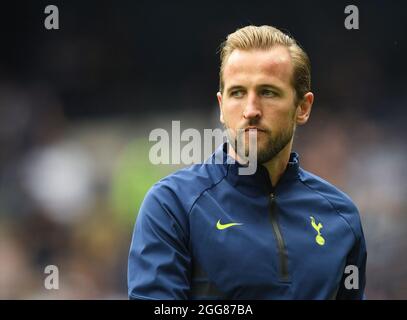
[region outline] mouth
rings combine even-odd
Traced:
[[[249,130],[256,130],[258,132],[264,132],[266,131],[262,129],[254,126],[248,126],[250,127],[246,127],[244,131],[247,132],[249,132]]]

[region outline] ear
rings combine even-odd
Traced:
[[[224,121],[222,107],[222,96],[221,92],[217,92],[217,98],[220,110],[220,121],[223,125],[224,123]]]
[[[306,123],[308,120],[310,116],[311,111],[314,99],[314,96],[312,92],[307,92],[304,96],[300,103],[297,107],[296,114],[296,122],[298,125],[302,125]]]

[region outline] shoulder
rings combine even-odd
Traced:
[[[336,213],[342,216],[342,217],[350,226],[354,232],[356,236],[361,234],[361,226],[359,210],[351,198],[344,192],[332,184],[318,176],[303,169],[300,169],[300,179],[303,184],[312,192],[328,201]]]
[[[318,193],[329,201],[337,210],[342,211],[348,211],[357,212],[358,210],[356,206],[353,202],[351,198],[344,192],[329,182],[318,176],[305,170],[301,169],[300,172],[300,178],[303,184],[315,192]]]
[[[147,230],[154,230],[154,233],[160,234],[163,239],[172,234],[171,239],[184,239],[186,244],[189,234],[189,213],[194,204],[204,192],[223,179],[221,171],[212,164],[210,165],[200,164],[179,170],[155,183],[149,190],[145,196],[138,213],[136,226],[139,236],[143,234],[150,234]]]
[[[179,170],[165,177],[153,185],[146,195],[144,202],[153,200],[160,203],[165,206],[175,206],[188,213],[198,198],[207,190],[211,188],[221,181],[226,176],[222,169],[222,165],[203,163],[205,164],[196,164]]]

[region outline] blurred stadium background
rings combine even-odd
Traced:
[[[407,103],[406,76],[407,4],[401,1],[352,1],[360,9],[360,30],[348,31],[343,26],[345,2],[325,3],[318,1],[283,2],[279,1],[188,2],[96,1],[17,1],[2,6],[0,24],[0,299],[127,299],[126,266],[131,234],[138,209],[146,191],[156,181],[181,166],[154,166],[148,161],[149,134],[152,129],[171,127],[171,120],[181,120],[181,129],[219,127],[216,99],[218,80],[218,46],[228,33],[247,24],[271,24],[289,31],[304,47],[309,54],[313,65],[313,89],[316,99],[310,122],[297,131],[295,150],[300,153],[302,166],[340,187],[354,199],[361,212],[368,248],[368,283],[366,293],[369,299],[407,299],[407,256],[406,131],[406,109]],[[43,25],[44,7],[49,4],[58,5],[60,15],[60,31],[46,31]],[[51,264],[59,266],[60,290],[44,289],[44,267]]]

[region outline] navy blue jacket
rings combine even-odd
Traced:
[[[232,164],[228,162],[225,143],[203,164],[199,164],[180,170],[156,183],[148,192],[142,204],[135,225],[128,261],[128,296],[132,299],[363,299],[365,283],[366,249],[359,213],[349,197],[324,180],[300,168],[298,154],[292,153],[286,169],[276,186],[272,186],[268,172],[264,166],[259,165],[254,175],[239,175],[239,163]],[[353,270],[345,274],[345,268],[349,265],[355,266]],[[346,277],[353,286],[345,286]],[[222,163],[214,164],[221,157]]]

